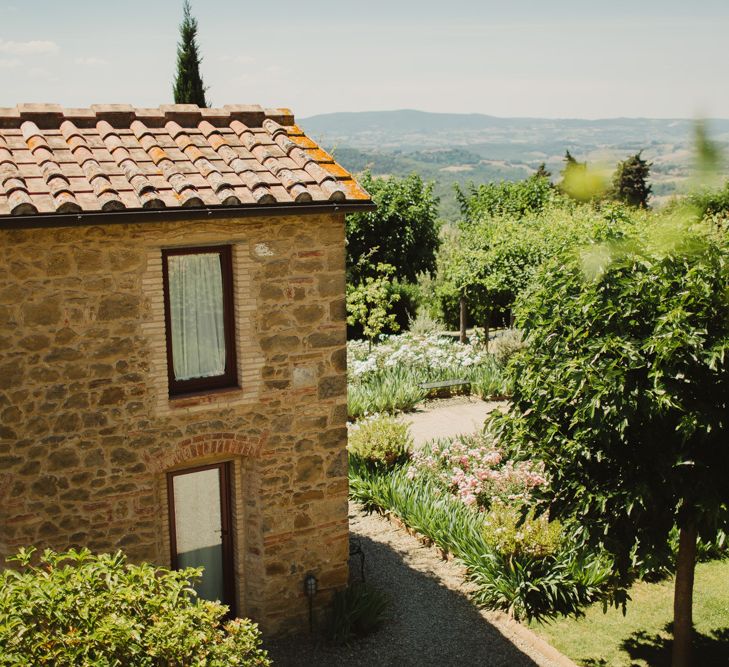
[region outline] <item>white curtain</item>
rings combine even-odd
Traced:
[[[223,289],[220,256],[216,253],[177,255],[168,256],[168,280],[172,336],[172,350],[174,377],[179,380],[222,375],[225,369],[225,348],[223,306]]]

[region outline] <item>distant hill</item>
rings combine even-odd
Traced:
[[[394,111],[346,112],[324,114],[301,119],[300,123],[310,132],[321,139],[334,140],[346,139],[351,143],[359,146],[374,147],[374,142],[383,140],[400,145],[408,143],[408,138],[416,137],[424,142],[419,146],[439,144],[449,140],[459,143],[472,133],[480,139],[501,137],[518,143],[590,139],[591,143],[645,143],[685,140],[690,136],[694,121],[689,119],[614,118],[593,120],[581,119],[553,119],[520,117],[504,118],[481,114],[434,113],[413,110],[396,110]],[[729,119],[713,119],[708,122],[717,139],[729,140]]]
[[[344,166],[356,172],[367,168],[379,175],[402,175],[415,171],[428,180],[437,181],[437,191],[443,199],[442,214],[451,219],[457,214],[453,197],[453,184],[518,179],[530,174],[544,161],[556,179],[562,167],[564,152],[568,149],[577,159],[612,166],[619,160],[640,150],[653,164],[652,175],[656,201],[685,190],[691,169],[694,120],[685,119],[614,118],[593,120],[577,119],[505,118],[481,114],[432,113],[413,110],[330,113],[299,119],[301,126],[323,145],[333,151]],[[707,122],[710,136],[721,145],[729,145],[729,119],[712,119]]]

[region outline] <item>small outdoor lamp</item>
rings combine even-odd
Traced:
[[[318,588],[318,581],[315,575],[310,573],[304,578],[304,590],[309,602],[309,625],[310,635],[313,631],[313,599],[317,592]]]

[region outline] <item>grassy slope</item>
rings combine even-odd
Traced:
[[[632,599],[624,618],[620,610],[611,609],[604,615],[600,605],[590,608],[583,619],[564,619],[547,626],[533,625],[532,629],[553,645],[580,665],[620,667],[646,666],[657,667],[670,664],[670,633],[666,631],[672,618],[673,580],[655,584],[638,583],[630,591]],[[729,560],[699,564],[697,568],[694,597],[694,620],[698,634],[695,664],[716,667],[729,664]]]

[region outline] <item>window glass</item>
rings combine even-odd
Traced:
[[[178,380],[219,376],[225,374],[226,358],[223,303],[223,287],[220,258],[218,253],[205,254],[175,255],[168,257],[168,270],[171,336],[174,378]]]
[[[232,256],[232,246],[195,247],[162,250],[169,391],[171,396],[238,386],[236,361]]]

